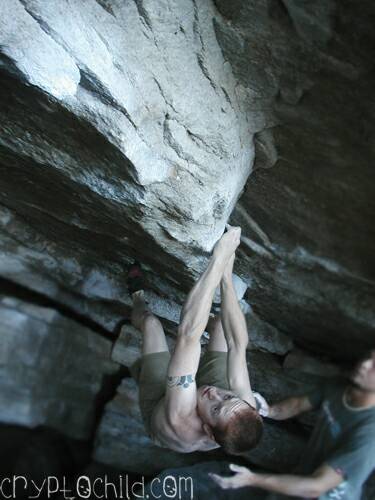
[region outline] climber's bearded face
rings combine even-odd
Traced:
[[[363,390],[371,392],[375,392],[375,351],[372,351],[368,358],[360,362],[355,369],[353,373],[351,378],[353,383],[358,387]]]
[[[197,390],[197,407],[199,415],[204,422],[205,423],[212,427],[223,425],[232,417],[234,412],[244,406],[249,406],[233,392],[228,390],[220,389],[214,386],[203,385]]]

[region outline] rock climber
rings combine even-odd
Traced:
[[[239,454],[256,446],[262,434],[263,425],[260,413],[263,402],[262,396],[252,392],[246,361],[246,351],[248,336],[245,319],[238,302],[232,280],[232,272],[236,249],[240,243],[241,228],[229,228],[216,244],[207,268],[190,291],[183,308],[174,353],[170,355],[163,328],[158,318],[148,310],[142,290],[133,291],[132,325],[141,331],[143,336],[142,357],[132,368],[132,374],[138,380],[141,412],[147,432],[156,444],[183,453],[212,450],[221,446],[228,453]],[[219,284],[221,288],[221,314],[209,322],[210,338],[207,351],[201,359],[201,338],[209,319],[214,293]],[[133,276],[139,274],[139,270],[133,270]]]
[[[295,474],[286,475],[257,473],[236,465],[229,466],[236,474],[226,478],[214,474],[210,476],[223,488],[239,488],[250,486],[281,494],[271,496],[272,499],[293,497],[314,498],[321,500],[360,500],[363,484],[375,468],[375,349],[367,352],[357,364],[350,377],[349,385],[345,380],[331,380],[318,389],[304,396],[290,398],[268,407],[268,417],[277,420],[285,420],[310,410],[320,408],[320,414],[302,461]]]

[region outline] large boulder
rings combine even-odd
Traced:
[[[249,278],[251,303],[259,316],[307,348],[332,356],[351,358],[365,343],[375,345],[375,319],[373,305],[375,294],[375,234],[373,230],[375,190],[374,183],[370,182],[374,153],[371,141],[375,131],[373,92],[375,77],[372,66],[375,37],[373,29],[374,6],[371,1],[360,2],[276,0],[265,2],[214,0],[220,15],[215,18],[216,35],[225,56],[230,62],[242,96],[242,104],[250,116],[258,116],[255,140],[255,172],[250,176],[245,192],[237,204],[231,221],[244,227],[240,271]]]
[[[353,358],[367,345],[375,345],[375,234],[373,228],[375,190],[372,181],[374,120],[373,3],[369,0],[361,2],[274,0],[188,0],[86,0],[78,3],[65,0],[0,0],[0,284],[14,297],[26,297],[50,307],[31,306],[17,299],[4,298],[0,305],[0,320],[2,331],[2,420],[32,425],[43,423],[84,438],[93,424],[93,407],[103,374],[112,373],[117,364],[109,361],[110,342],[132,305],[126,285],[126,269],[135,259],[141,261],[147,274],[150,308],[163,318],[169,334],[176,325],[185,295],[207,263],[208,255],[228,220],[244,229],[234,268],[246,293],[243,300],[254,341],[248,358],[253,386],[272,401],[313,387],[322,365],[295,353],[294,346],[323,356],[324,360]],[[101,460],[140,470],[179,465],[181,457],[154,449],[144,434],[136,404],[136,387],[126,380],[105,411],[97,437],[96,454]],[[249,459],[271,469],[288,469],[295,463],[304,440],[298,425],[290,427],[267,426],[264,442]],[[309,375],[297,370],[308,359]],[[120,343],[113,351],[122,358]],[[135,454],[126,456],[126,445]],[[283,367],[281,358],[290,352]]]
[[[252,168],[253,145],[247,117],[240,108],[235,89],[236,82],[217,42],[212,21],[215,11],[212,2],[188,3],[180,0],[173,3],[145,0],[133,2],[79,2],[31,0],[0,3],[0,55],[1,85],[0,166],[3,183],[0,200],[5,212],[1,221],[6,237],[0,246],[8,263],[2,267],[1,275],[69,303],[69,294],[78,297],[85,314],[98,316],[98,301],[116,316],[116,302],[128,300],[121,271],[137,256],[148,268],[150,281],[161,295],[179,298],[205,264],[205,256],[220,235]]]
[[[159,297],[171,299],[180,305],[194,278],[204,269],[208,254],[232,212],[232,222],[243,226],[243,238],[236,265],[236,272],[250,288],[247,298],[269,336],[279,331],[304,347],[339,358],[349,358],[367,342],[374,342],[374,233],[370,230],[374,213],[374,187],[369,181],[372,150],[369,140],[374,131],[371,94],[374,82],[371,48],[375,40],[371,20],[372,3],[305,1],[193,1],[177,0],[121,2],[116,0],[78,2],[31,0],[0,2],[0,167],[2,175],[1,205],[0,276],[56,299],[113,331],[129,301],[124,281],[124,269],[135,257],[145,263],[151,286]]]
[[[48,426],[76,439],[89,439],[93,431],[96,418],[98,396],[103,386],[104,379],[116,373],[121,366],[110,360],[111,342],[97,333],[62,315],[55,310],[8,297],[0,296],[0,421],[12,424],[17,424],[29,427]]]

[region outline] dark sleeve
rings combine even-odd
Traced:
[[[361,482],[365,481],[375,467],[375,425],[366,425],[356,430],[344,439],[342,445],[324,462],[336,471],[340,473],[344,478],[349,479],[355,478]]]

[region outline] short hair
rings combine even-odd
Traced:
[[[226,453],[236,455],[241,454],[257,446],[263,434],[263,422],[261,417],[257,411],[249,405],[248,406],[235,412],[228,422],[223,426],[219,424],[218,426],[212,428],[213,435],[217,443],[222,446]]]

